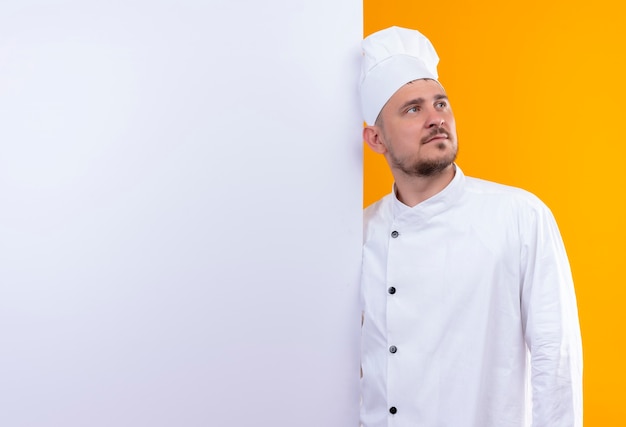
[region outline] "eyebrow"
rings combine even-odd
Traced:
[[[425,101],[425,99],[421,97],[413,99],[412,99],[404,103],[400,108],[401,111],[409,107],[409,106],[418,105],[422,105]],[[433,97],[434,102],[444,99],[448,99],[447,95],[443,94],[438,94]]]

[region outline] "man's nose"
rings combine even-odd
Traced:
[[[433,113],[427,122],[427,126],[428,128],[439,127],[443,127],[445,121],[441,115],[437,113]]]

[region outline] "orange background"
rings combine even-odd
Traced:
[[[392,25],[417,28],[432,41],[440,57],[440,80],[446,88],[456,117],[460,148],[458,163],[466,174],[524,188],[536,194],[549,205],[557,219],[569,254],[576,286],[584,347],[584,373],[585,427],[626,426],[626,281],[624,274],[626,263],[626,173],[622,170],[626,151],[626,138],[623,128],[626,124],[626,6],[621,2],[605,0],[588,1],[570,0],[503,2],[493,0],[430,2],[399,0],[364,0],[364,35]],[[365,206],[391,191],[392,179],[383,159],[365,147]]]

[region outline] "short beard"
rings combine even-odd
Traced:
[[[431,177],[439,174],[448,168],[453,163],[457,156],[451,157],[430,161],[422,161],[410,168],[399,164],[395,164],[396,167],[408,176],[421,177]]]
[[[456,149],[447,156],[432,160],[421,160],[414,164],[407,164],[395,158],[392,152],[390,157],[393,167],[401,171],[408,176],[419,177],[431,177],[440,174],[450,166],[456,160],[458,149]],[[445,144],[441,141],[438,145],[438,148],[443,149],[445,148]]]

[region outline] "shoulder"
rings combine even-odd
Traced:
[[[377,217],[383,216],[385,211],[387,211],[391,208],[393,200],[392,194],[388,194],[382,198],[366,207],[363,211],[364,223],[366,224]]]
[[[363,212],[363,224],[364,240],[368,240],[368,237],[374,229],[384,228],[384,224],[392,221],[393,213],[392,215],[393,197],[392,193],[387,195],[381,199],[365,208]]]
[[[511,225],[517,224],[516,228],[522,232],[528,232],[532,230],[543,229],[546,223],[556,227],[556,221],[549,207],[536,195],[526,190],[516,187],[506,185],[471,177],[466,177],[465,195],[478,210],[487,218],[503,220]]]
[[[520,208],[524,208],[534,210],[541,210],[548,209],[544,202],[538,197],[532,193],[524,189],[507,185],[472,177],[466,177],[466,183],[465,187],[466,193],[471,197],[502,202]]]

